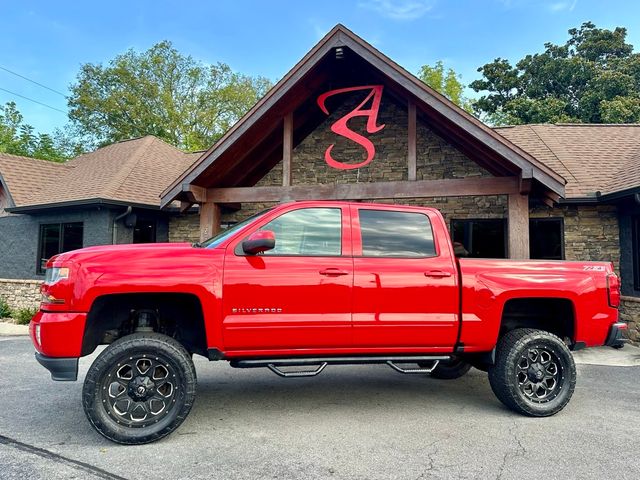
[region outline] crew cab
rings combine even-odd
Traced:
[[[177,428],[189,412],[195,399],[196,375],[191,355],[196,354],[240,368],[266,367],[282,377],[312,377],[329,365],[341,364],[387,364],[398,372],[452,380],[465,374],[473,366],[488,373],[489,382],[498,399],[514,411],[531,416],[549,416],[565,407],[574,392],[576,372],[571,350],[601,345],[620,347],[626,324],[618,321],[619,281],[610,262],[533,261],[457,258],[443,216],[434,208],[360,203],[316,201],[287,203],[264,211],[199,244],[163,244],[90,247],[58,255],[48,261],[41,307],[29,326],[38,361],[49,370],[54,380],[77,380],[79,358],[91,354],[100,345],[107,344],[90,367],[84,381],[82,401],[88,419],[98,432],[116,443],[143,444],[162,438]]]

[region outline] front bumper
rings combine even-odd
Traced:
[[[43,366],[50,371],[52,380],[59,381],[77,381],[79,358],[59,358],[46,356],[39,353],[35,353],[36,360]]]
[[[33,318],[30,324],[30,335],[36,351],[47,357],[64,358],[77,357],[81,356],[83,338],[86,320],[86,313],[76,312],[49,312],[40,310]]]
[[[617,322],[611,326],[606,340],[604,345],[616,348],[622,348],[626,340],[624,334],[628,327],[626,323],[622,322]]]

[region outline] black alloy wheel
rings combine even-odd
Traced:
[[[89,421],[100,434],[115,442],[125,444],[140,444],[152,442],[166,436],[178,427],[187,416],[195,399],[196,377],[191,357],[181,344],[169,337],[153,333],[141,333],[123,337],[112,344],[100,354],[90,368],[85,379],[83,391],[83,406]]]
[[[504,335],[498,343],[496,354],[496,364],[489,369],[489,379],[491,387],[499,400],[509,408],[524,415],[538,417],[554,415],[566,406],[574,392],[576,381],[576,369],[573,357],[567,346],[560,338],[546,331],[525,328],[513,330]]]

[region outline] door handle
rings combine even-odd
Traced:
[[[320,275],[331,276],[339,276],[348,275],[349,273],[347,271],[331,267],[333,268],[327,268],[319,271]]]
[[[425,277],[439,278],[450,277],[452,276],[451,272],[442,271],[438,270],[434,270],[430,271],[424,272]]]

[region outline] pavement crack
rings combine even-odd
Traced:
[[[503,458],[496,477],[496,480],[501,480],[504,473],[505,468],[509,459],[513,459],[525,456],[526,452],[526,449],[522,443],[517,431],[517,426],[515,422],[509,430],[510,435],[517,444],[516,450],[507,450],[504,454]]]
[[[71,459],[45,449],[33,446],[5,436],[0,434],[0,445],[4,445],[59,463],[64,464],[70,467],[90,474],[95,477],[105,480],[127,480],[126,478],[113,474],[107,471],[84,462]]]

